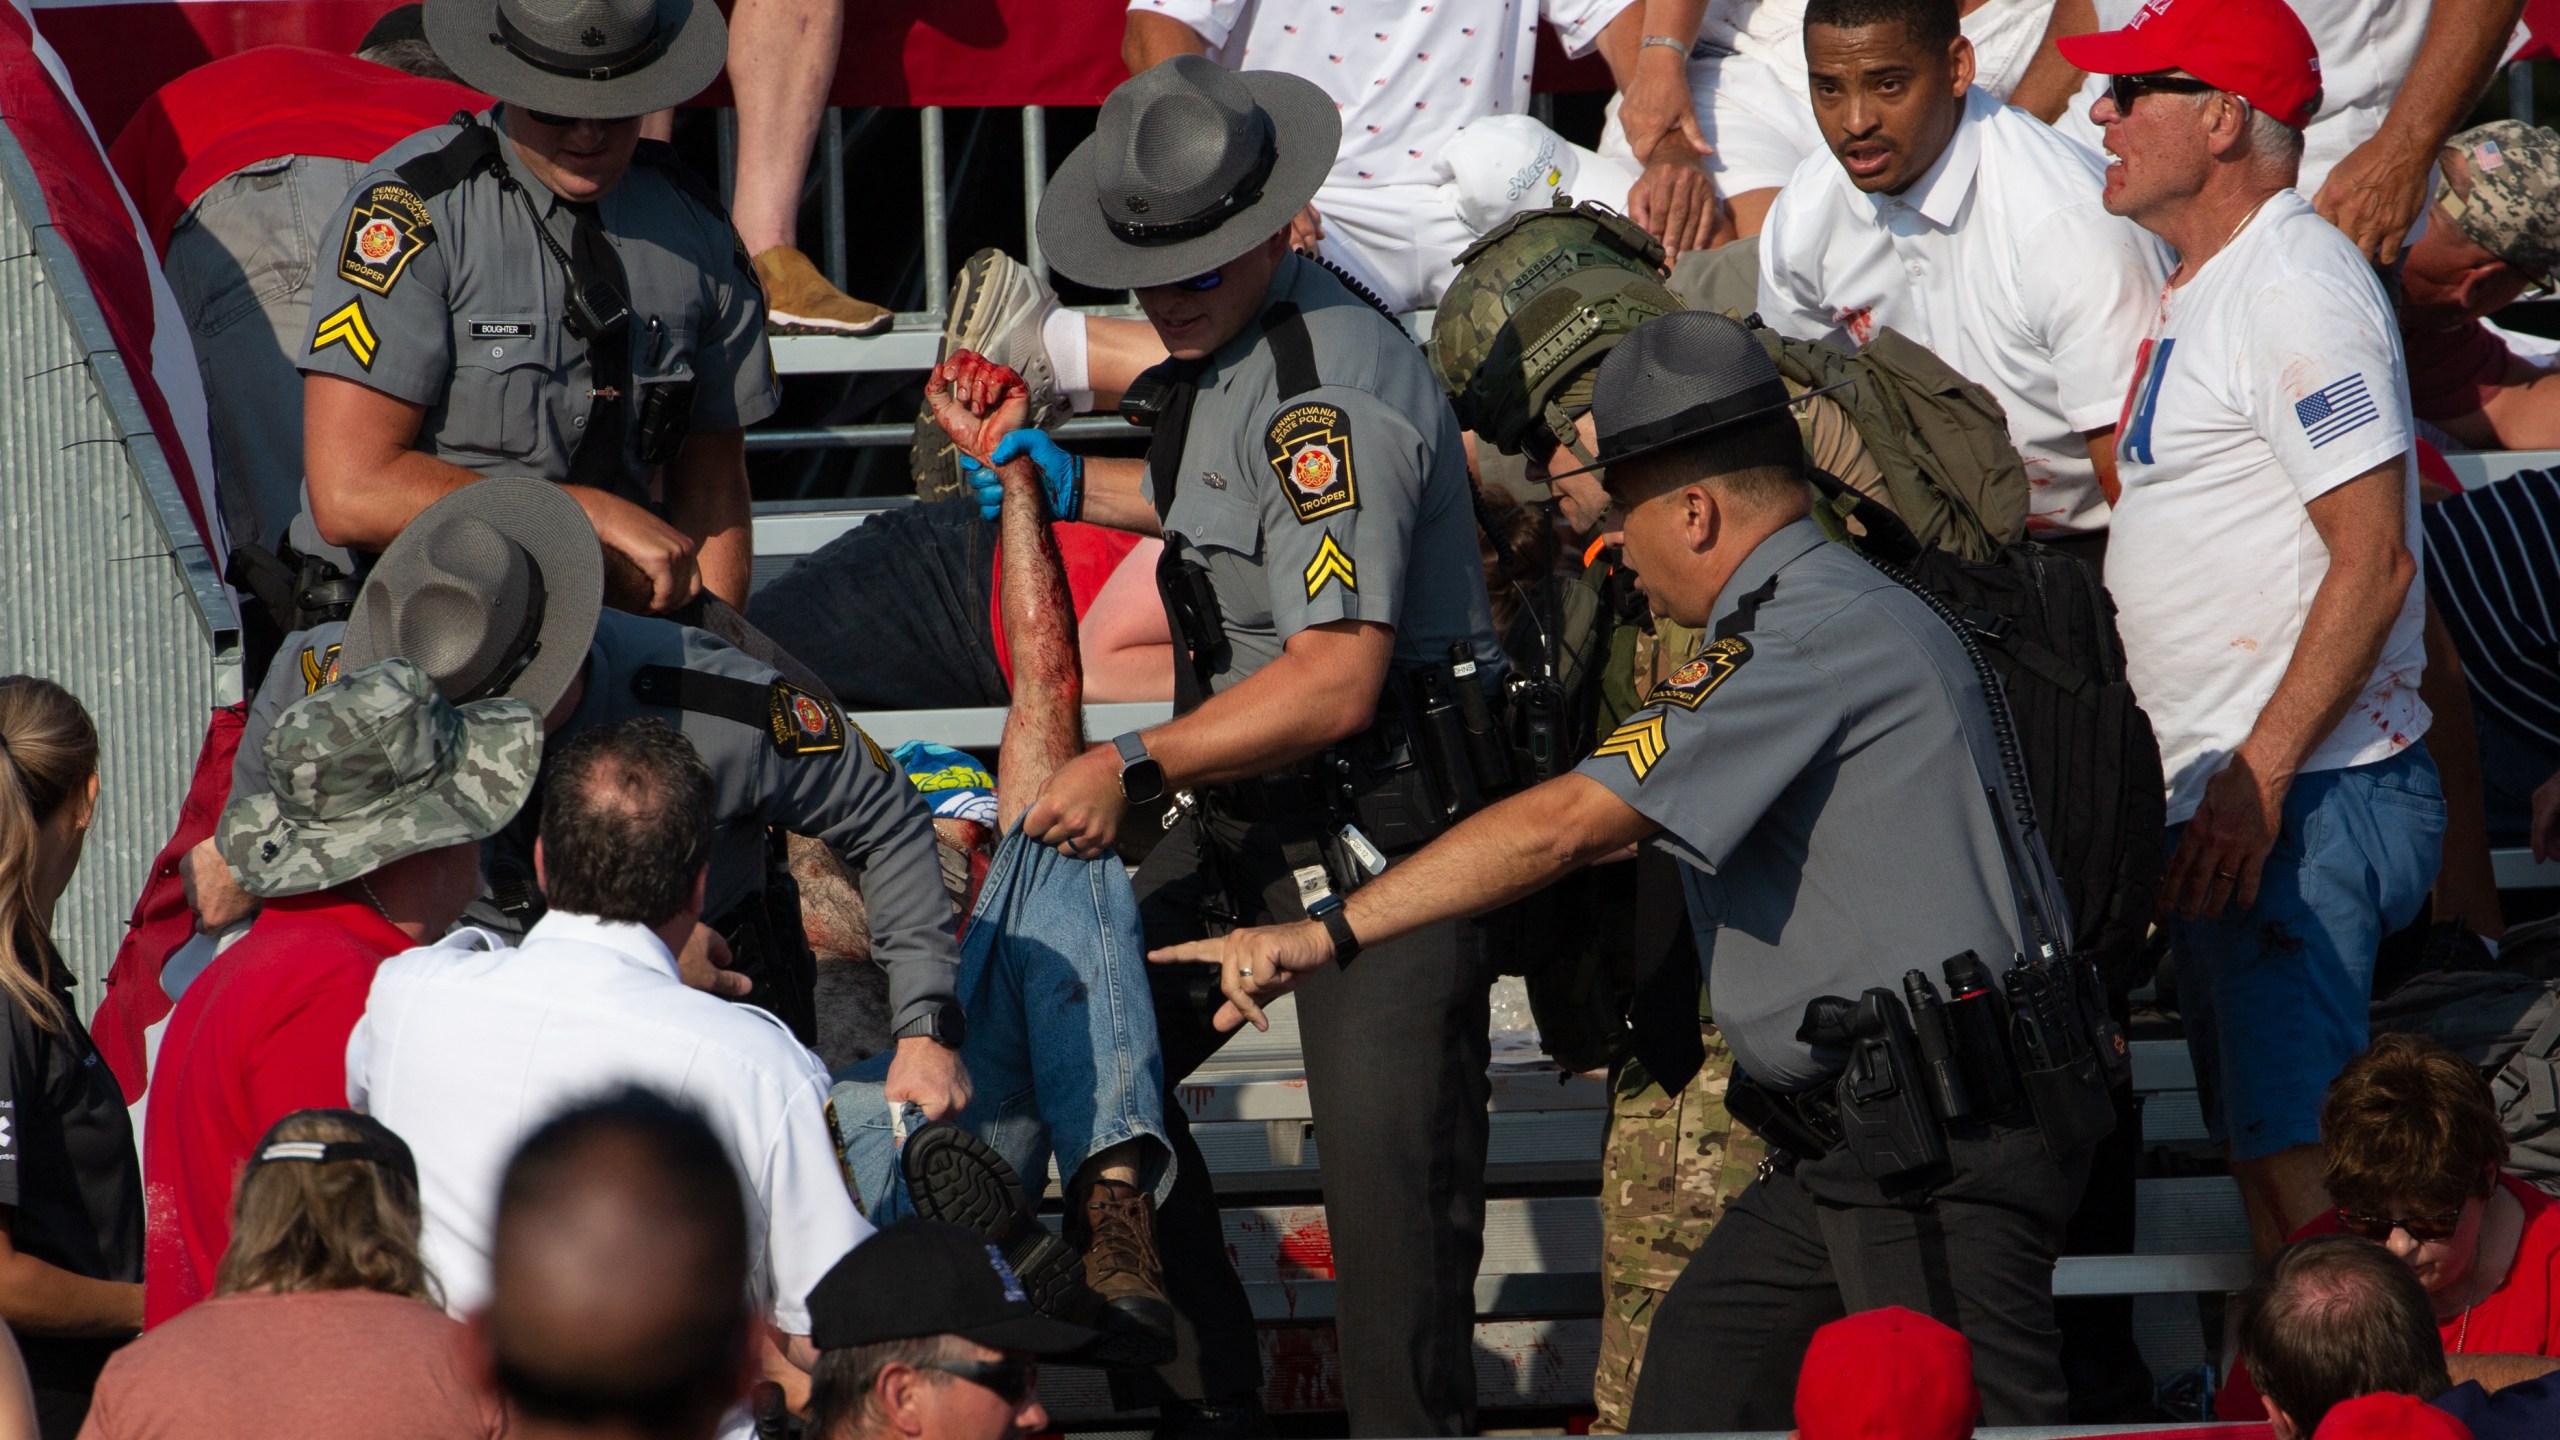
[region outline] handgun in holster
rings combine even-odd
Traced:
[[[282,633],[287,635],[321,624],[345,619],[359,593],[359,581],[325,559],[303,555],[288,543],[279,542],[273,550],[253,542],[234,546],[225,581],[256,600]]]
[[[1843,1137],[1831,1086],[1821,1086],[1791,1095],[1767,1088],[1738,1069],[1728,1083],[1726,1107],[1729,1114],[1767,1142],[1770,1147],[1806,1161],[1819,1160],[1840,1147]]]
[[[1885,1181],[1947,1163],[1945,1132],[1931,1108],[1920,1050],[1901,996],[1875,986],[1853,1001],[1835,996],[1818,997],[1807,1004],[1797,1037],[1802,1043],[1846,1050],[1846,1061],[1834,1090],[1843,1144],[1870,1180]]]

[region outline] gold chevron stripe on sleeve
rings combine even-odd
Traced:
[[[343,344],[360,367],[368,371],[378,348],[378,343],[359,300],[352,300],[322,321],[316,330],[311,353],[318,354],[333,344]]]
[[[1668,749],[1663,715],[1658,713],[1628,720],[1611,733],[1593,752],[1595,757],[1616,756],[1626,760],[1635,779],[1641,783]]]
[[[1327,583],[1338,581],[1346,591],[1356,592],[1357,588],[1353,561],[1339,546],[1328,529],[1322,537],[1319,548],[1304,572],[1307,599],[1313,600]]]

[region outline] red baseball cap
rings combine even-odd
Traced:
[[[2281,0],[2148,0],[2124,28],[2064,38],[2058,42],[2063,57],[2084,71],[2115,76],[2182,70],[2221,90],[2240,95],[2252,106],[2297,129],[2305,125],[2317,109],[2322,87],[2316,46],[2294,10]]]
[[[2376,1393],[2349,1400],[2332,1408],[2317,1427],[2313,1440],[2473,1440],[2470,1430],[2458,1419],[2408,1394]]]
[[[1971,1348],[1963,1334],[1935,1320],[1899,1306],[1862,1312],[1822,1326],[1813,1336],[1800,1370],[1794,1415],[1800,1440],[1962,1440],[1972,1435],[1982,1408],[1972,1375]]]

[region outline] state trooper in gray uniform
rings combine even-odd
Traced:
[[[1182,56],[1133,77],[1106,100],[1094,135],[1056,170],[1037,219],[1044,254],[1061,273],[1088,285],[1132,288],[1173,358],[1141,380],[1155,432],[1148,461],[1076,460],[1035,429],[1014,432],[994,456],[1038,460],[1055,514],[1166,537],[1161,580],[1178,638],[1176,719],[1088,752],[1057,774],[1022,822],[1032,838],[1090,855],[1113,845],[1129,807],[1178,796],[1178,817],[1137,878],[1146,931],[1157,943],[1336,904],[1377,864],[1417,845],[1457,801],[1425,783],[1433,765],[1467,765],[1463,742],[1429,750],[1417,729],[1425,695],[1443,720],[1499,702],[1504,667],[1482,582],[1461,433],[1424,358],[1395,322],[1287,246],[1285,228],[1328,173],[1340,136],[1333,104],[1310,82]],[[1473,926],[1450,921],[1383,948],[1360,970],[1308,989],[1300,1010],[1336,1270],[1342,1385],[1356,1435],[1472,1434],[1474,1416],[1473,1279],[1481,1248],[1490,970]],[[1159,1219],[1158,1241],[1184,1351],[1160,1378],[1188,1406],[1167,1412],[1170,1431],[1248,1430],[1258,1422],[1259,1361],[1249,1306],[1226,1261],[1206,1169],[1175,1105],[1166,1106],[1182,1177]],[[1177,1081],[1222,1041],[1181,994],[1157,997],[1168,1082]]]
[[[759,281],[714,193],[661,143],[638,139],[639,116],[688,100],[720,72],[726,26],[708,0],[428,0],[427,37],[460,78],[504,103],[416,135],[387,151],[347,194],[314,290],[303,357],[310,518],[328,543],[376,553],[439,495],[486,475],[526,475],[570,486],[617,562],[613,595],[624,608],[664,613],[693,599],[698,585],[743,608],[750,570],[749,503],[741,430],[777,408]]]
[[[2056,1424],[2066,1416],[2050,1275],[2096,1139],[2113,1123],[2102,1072],[2112,1042],[2085,966],[2052,946],[2070,930],[2036,830],[1998,684],[1947,611],[1841,543],[1809,517],[1806,464],[1780,375],[1750,334],[1730,318],[1691,311],[1646,322],[1601,364],[1592,412],[1625,550],[1658,614],[1712,635],[1572,772],[1490,807],[1354,893],[1332,921],[1257,928],[1159,953],[1158,960],[1216,962],[1230,1002],[1250,1020],[1269,996],[1363,971],[1380,942],[1504,903],[1570,870],[1651,841],[1678,858],[1715,1014],[1738,1063],[1728,1105],[1770,1141],[1773,1159],[1708,1236],[1655,1315],[1629,1432],[1777,1430],[1791,1423],[1795,1378],[1814,1327],[1845,1312],[1896,1304],[1934,1315],[1968,1335],[1990,1424]]]
[[[714,776],[716,823],[703,916],[730,944],[752,993],[808,1043],[815,1023],[797,896],[770,849],[785,830],[822,840],[861,877],[876,957],[886,968],[898,1050],[886,1084],[892,1099],[913,1099],[936,1119],[957,1113],[969,1090],[957,1051],[967,1032],[955,991],[958,962],[951,905],[942,884],[928,809],[891,759],[831,703],[702,630],[601,608],[602,555],[576,504],[547,482],[498,478],[466,487],[425,511],[375,565],[349,618],[291,636],[251,704],[233,777],[234,795],[264,791],[259,742],[284,708],[341,675],[393,655],[417,661],[456,704],[504,693],[543,711],[549,743],[633,716],[657,716],[692,742]],[[538,914],[531,859],[534,806],[484,851],[489,888],[469,922],[519,934]]]

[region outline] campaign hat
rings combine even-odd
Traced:
[[[2281,0],[2147,0],[2123,28],[2063,38],[2058,43],[2063,57],[2085,72],[2109,75],[2138,75],[2180,70],[2222,91],[2238,95],[2255,108],[2298,130],[2310,121],[2321,99],[2321,72],[2316,46],[2296,12]]]
[[[522,700],[546,715],[584,666],[603,604],[604,578],[601,543],[582,509],[558,484],[525,478],[490,478],[462,486],[418,514],[384,552],[367,575],[346,621],[339,667],[343,672],[395,655],[422,665],[447,699],[460,703],[502,694]]]
[[[1340,119],[1332,100],[1311,81],[1274,71],[1231,72],[1200,55],[1169,57],[1123,83],[1105,99],[1092,134],[1059,164],[1042,197],[1036,225],[1042,253],[1061,275],[1097,288],[1135,288],[1175,283],[1217,268],[1280,231],[1314,196],[1332,167],[1340,141]]]
[[[1591,402],[1598,452],[1592,465],[1554,473],[1572,476],[1652,454],[1773,414],[1783,415],[1794,402],[1842,388],[1848,381],[1791,395],[1768,351],[1739,320],[1706,311],[1679,311],[1641,323],[1600,362]]]
[[[727,54],[727,25],[713,0],[424,0],[424,30],[431,47],[464,84],[523,109],[573,117],[616,119],[640,116],[692,100],[720,74]]]

